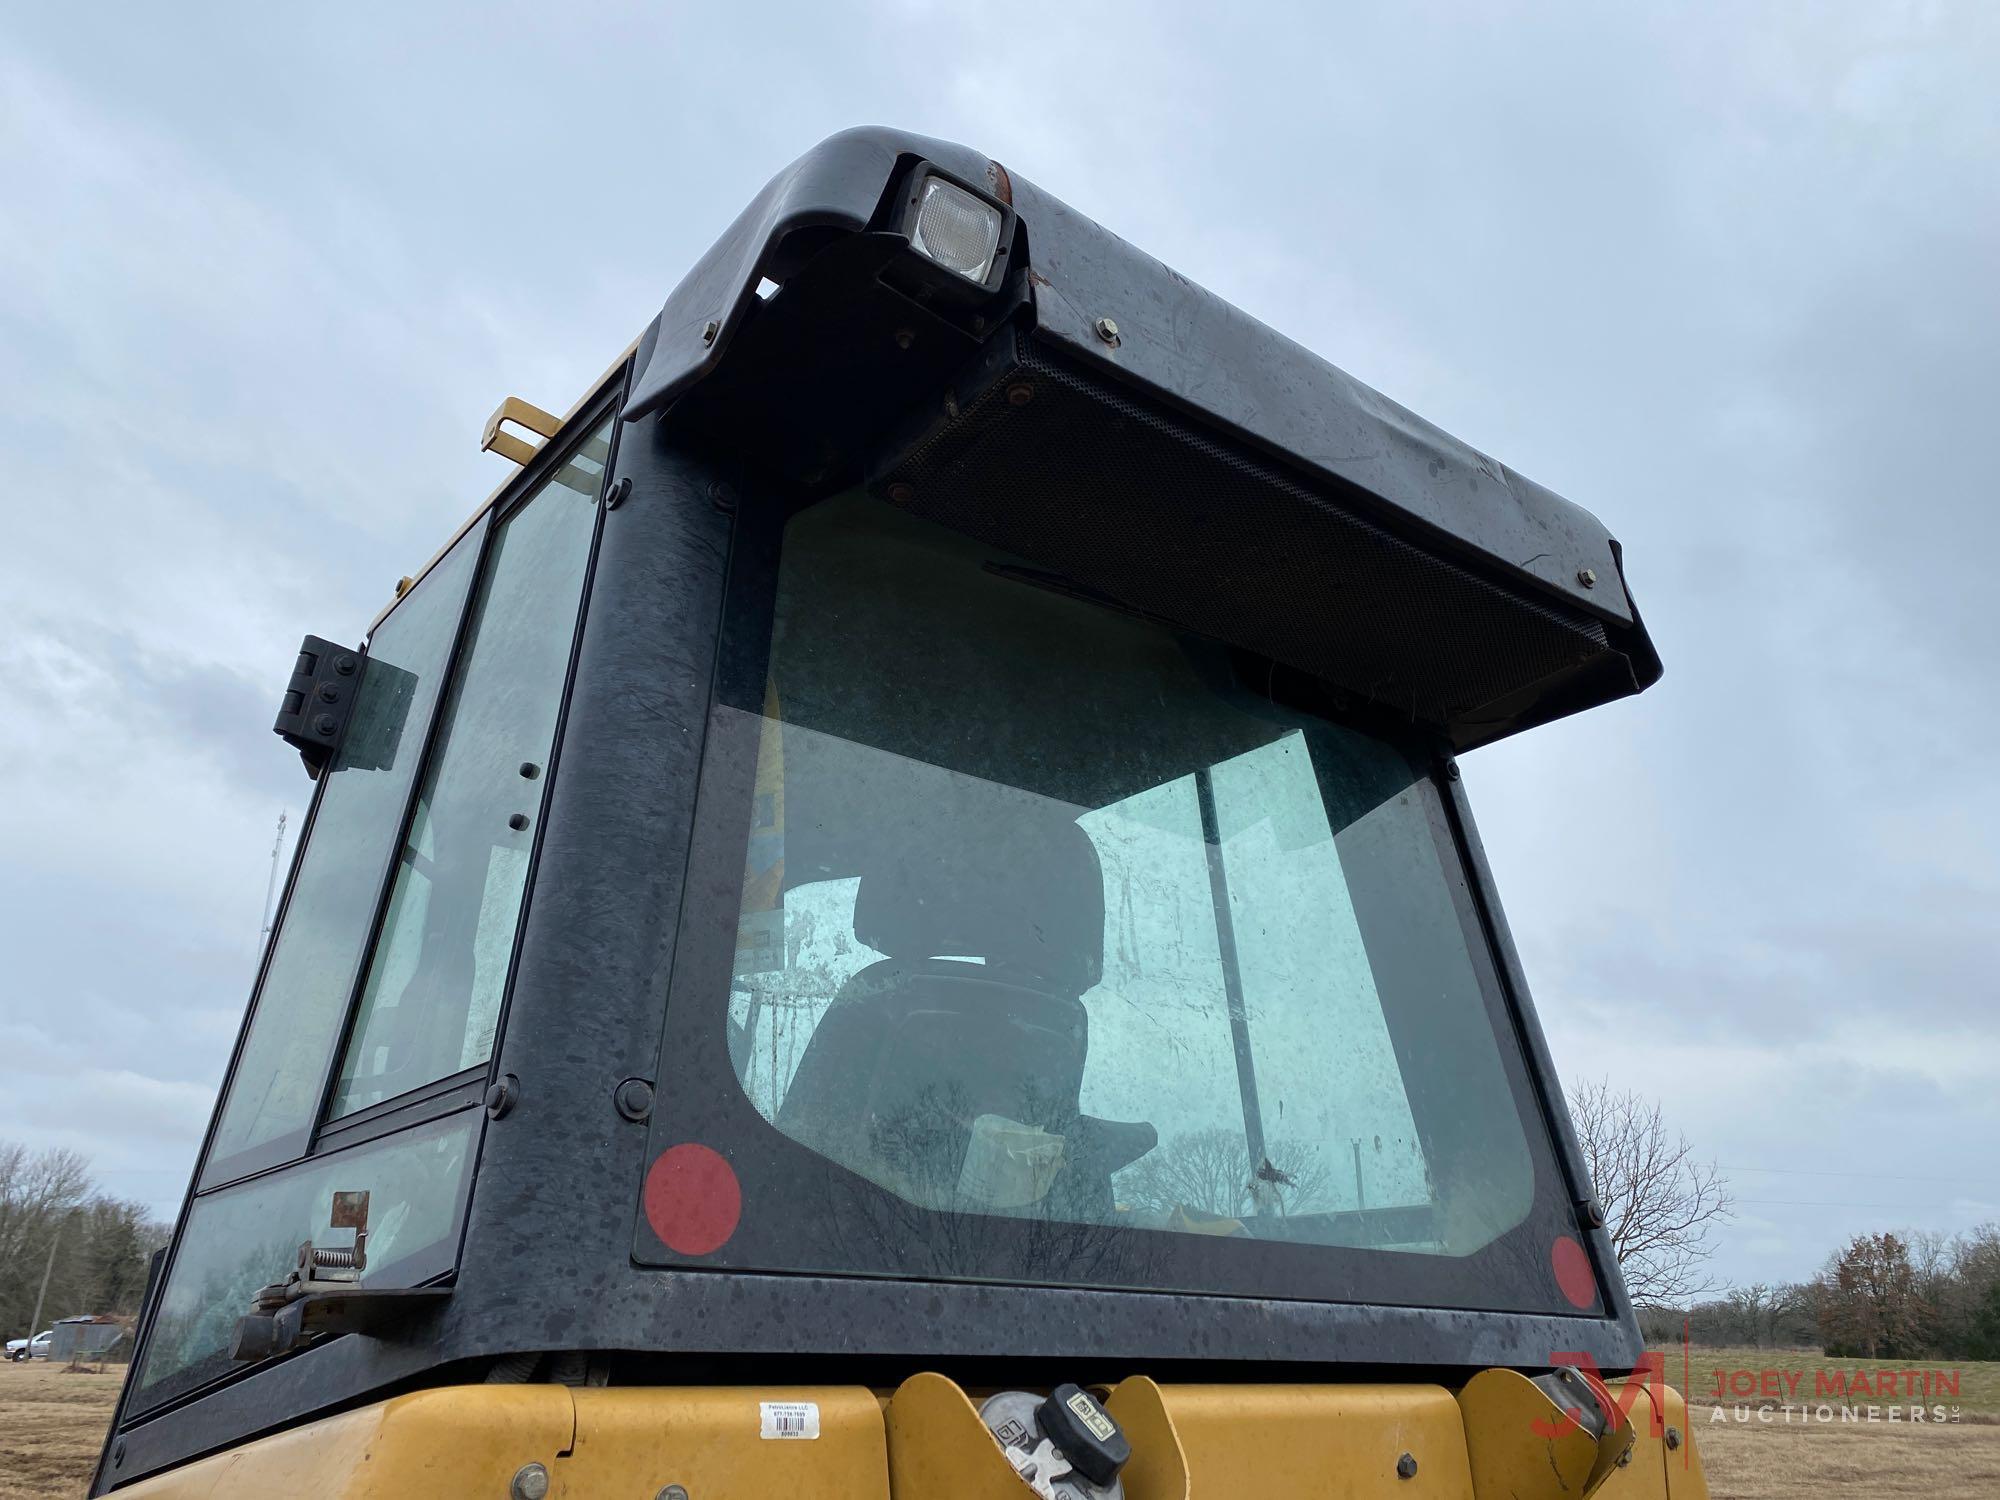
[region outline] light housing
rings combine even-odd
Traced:
[[[927,174],[918,186],[915,218],[911,227],[910,241],[913,248],[935,263],[982,286],[993,265],[1004,220],[1002,210],[941,177]]]
[[[890,224],[902,233],[916,257],[906,264],[922,268],[921,281],[935,293],[960,301],[968,293],[997,291],[1005,277],[1015,222],[1012,208],[985,192],[921,160],[907,170]]]

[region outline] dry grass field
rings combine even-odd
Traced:
[[[124,1373],[124,1366],[108,1366],[105,1373],[73,1373],[42,1360],[23,1363],[0,1362],[0,1500],[66,1500],[84,1496]]]
[[[1726,1421],[1712,1421],[1716,1371],[1802,1370],[1801,1386],[1810,1391],[1816,1369],[1841,1367],[1816,1351],[1694,1350],[1687,1374],[1691,1423],[1716,1500],[1816,1500],[1830,1496],[1878,1497],[1919,1496],[1926,1500],[1984,1500],[2000,1494],[2000,1364],[1916,1365],[1907,1368],[1960,1370],[1960,1396],[1943,1402],[1959,1408],[1959,1420],[1942,1423],[1784,1424],[1774,1412],[1772,1421],[1736,1421],[1736,1401],[1722,1404]],[[84,1494],[123,1372],[118,1366],[102,1374],[75,1374],[37,1362],[26,1364],[0,1363],[0,1500],[71,1500]],[[1683,1384],[1680,1350],[1667,1351],[1669,1380]]]
[[[1880,1497],[1921,1496],[1928,1500],[1990,1500],[2000,1493],[2000,1425],[1966,1424],[1925,1429],[1883,1425],[1850,1427],[1705,1426],[1698,1419],[1695,1432],[1714,1500],[1816,1500],[1826,1496],[1876,1500]]]
[[[1928,1500],[1990,1500],[2000,1493],[2000,1362],[1873,1362],[1894,1366],[1898,1396],[1860,1395],[1847,1403],[1860,1408],[1901,1406],[1905,1420],[1843,1423],[1785,1421],[1784,1411],[1759,1412],[1768,1402],[1760,1395],[1715,1400],[1719,1371],[1726,1391],[1734,1378],[1760,1384],[1764,1371],[1776,1372],[1783,1398],[1812,1404],[1818,1372],[1843,1372],[1851,1385],[1857,1362],[1828,1359],[1816,1350],[1693,1349],[1684,1363],[1681,1349],[1665,1349],[1668,1380],[1689,1395],[1690,1421],[1715,1500],[1797,1500],[1825,1496],[1921,1496]],[[1904,1395],[1904,1370],[1957,1373],[1958,1394]],[[1911,1424],[1906,1419],[1909,1405],[1957,1409],[1951,1420]],[[1795,1387],[1785,1383],[1790,1372],[1800,1375]],[[1881,1384],[1871,1365],[1870,1386]],[[1837,1410],[1839,1398],[1820,1398]]]

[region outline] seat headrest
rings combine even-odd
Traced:
[[[1036,975],[1059,993],[1079,995],[1099,982],[1102,968],[1105,912],[1101,865],[1087,832],[1060,816],[1015,813],[1004,817],[955,819],[922,846],[896,850],[862,873],[854,910],[854,934],[862,943],[892,958],[976,957]]]

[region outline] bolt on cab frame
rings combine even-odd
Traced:
[[[340,1494],[396,1493],[420,1464],[434,1494],[987,1493],[1021,1483],[961,1392],[1096,1381],[1110,1409],[1061,1417],[1076,1444],[1114,1417],[1131,1445],[1121,1485],[1139,1500],[1355,1466],[1438,1496],[1567,1481],[1699,1494],[1699,1470],[1591,1398],[1568,1404],[1550,1372],[1567,1361],[1629,1371],[1643,1350],[1466,804],[1456,753],[1648,687],[1660,673],[1609,534],[1587,513],[1424,423],[971,150],[885,130],[836,135],[775,178],[686,277],[632,349],[564,419],[510,401],[486,435],[521,471],[397,597],[358,650],[309,637],[277,725],[319,779],[280,917],[174,1239],[159,1267],[95,1492],[273,1494],[308,1472]]]

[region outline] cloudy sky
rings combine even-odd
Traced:
[[[1737,1281],[1807,1275],[1841,1235],[1888,1225],[1956,1230],[2000,1216],[2000,845],[1993,570],[2000,541],[1991,453],[2000,372],[2000,11],[1979,3],[1285,7],[1145,3],[957,8],[911,1],[873,6],[558,6],[133,7],[8,7],[0,34],[0,1136],[82,1147],[113,1191],[177,1205],[251,980],[275,820],[302,813],[309,785],[268,725],[300,634],[358,635],[392,588],[508,470],[476,449],[480,423],[504,393],[563,409],[655,312],[666,291],[771,173],[835,128],[877,121],[968,142],[1453,432],[1596,511],[1626,543],[1632,584],[1669,667],[1655,692],[1469,757],[1466,774],[1561,1068],[1657,1095],[1741,1199],[1717,1264]]]

